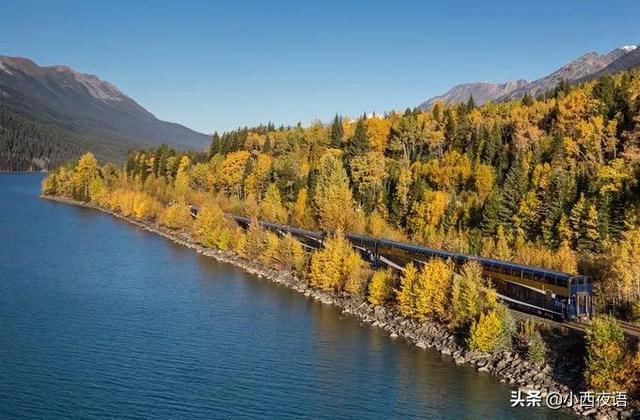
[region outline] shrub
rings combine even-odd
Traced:
[[[628,366],[625,374],[626,380],[625,389],[627,390],[630,398],[636,401],[640,400],[640,346],[639,344],[635,355],[628,364]]]
[[[640,299],[633,304],[631,312],[631,317],[634,321],[639,322],[640,322]]]
[[[513,341],[517,334],[517,324],[515,320],[507,308],[507,307],[501,304],[496,304],[495,308],[501,316],[502,324],[502,332],[497,349],[499,351],[511,351],[513,348]]]
[[[246,257],[252,259],[259,259],[263,254],[267,245],[266,236],[266,232],[255,220],[251,222],[249,227],[246,233],[244,251]]]
[[[242,228],[238,227],[234,231],[233,238],[236,238],[232,245],[233,251],[237,254],[243,257],[247,257],[246,252],[246,234]]]

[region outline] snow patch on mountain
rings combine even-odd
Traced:
[[[9,67],[5,65],[6,64],[1,61],[0,62],[0,71],[2,71],[11,75],[13,75],[13,74],[9,68]]]

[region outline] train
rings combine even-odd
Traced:
[[[458,266],[474,260],[483,268],[483,276],[490,279],[500,298],[507,306],[523,311],[559,320],[583,320],[593,317],[593,286],[590,277],[582,275],[576,275],[484,257],[446,251],[408,243],[347,233],[344,237],[375,266],[387,266],[400,270],[410,262],[422,264],[433,258],[448,260]],[[258,221],[262,227],[283,235],[288,233],[295,237],[307,248],[321,248],[324,240],[331,232],[311,231],[271,222]],[[242,216],[228,215],[230,219],[247,228],[252,220]]]

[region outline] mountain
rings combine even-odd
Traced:
[[[528,84],[527,80],[516,80],[504,83],[478,82],[461,84],[456,86],[444,94],[434,97],[423,103],[418,108],[427,110],[437,102],[443,102],[448,104],[453,103],[467,102],[472,95],[474,102],[479,105],[489,101],[495,100],[500,97],[507,95],[514,91],[519,89]]]
[[[532,96],[537,96],[555,88],[561,80],[563,80],[571,83],[582,79],[603,69],[629,52],[627,48],[616,48],[608,53],[600,55],[595,52],[587,53],[563,66],[546,76],[536,80],[527,85],[500,98],[497,100],[506,100],[521,97],[527,92]]]
[[[621,71],[623,71],[640,66],[640,49],[635,46],[626,46],[621,48],[628,52],[621,56],[599,71],[581,79],[578,81],[585,81],[594,79],[606,74],[612,74]]]
[[[437,102],[454,103],[466,102],[472,94],[475,102],[479,104],[489,101],[503,101],[521,97],[528,93],[533,97],[555,88],[561,80],[571,83],[585,81],[606,73],[613,73],[617,71],[626,70],[640,65],[640,49],[633,46],[626,46],[612,50],[606,54],[600,55],[594,52],[585,54],[543,77],[532,82],[528,82],[524,80],[510,81],[502,84],[485,82],[465,83],[456,86],[444,94],[431,98],[420,105],[420,109],[427,109]]]
[[[58,137],[76,138],[75,144],[92,145],[89,149],[97,153],[98,157],[122,160],[130,148],[147,147],[164,143],[180,149],[203,150],[210,142],[209,136],[192,130],[179,124],[160,120],[112,84],[92,75],[78,72],[66,66],[40,66],[27,58],[0,56],[0,109],[6,120],[21,122],[10,129],[14,135],[36,146],[39,141],[44,141],[42,133],[56,133],[54,140],[49,139],[50,147],[61,147]],[[10,156],[16,157],[16,150],[25,149],[24,145],[17,145],[15,139],[9,139],[6,125],[0,127],[0,159]],[[40,137],[15,131],[35,124]],[[41,158],[46,160],[49,156],[31,156],[32,159]],[[9,150],[7,145],[10,140],[14,149]],[[0,169],[8,165],[0,161]]]

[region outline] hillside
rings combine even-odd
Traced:
[[[93,75],[80,73],[66,66],[40,67],[30,59],[0,56],[0,104],[5,114],[9,113],[28,123],[3,128],[0,147],[2,159],[0,166],[11,167],[5,156],[15,155],[11,162],[23,159],[45,162],[55,156],[77,157],[75,145],[63,145],[71,138],[76,138],[73,144],[83,144],[96,153],[99,158],[122,160],[129,149],[166,143],[180,149],[203,150],[210,140],[208,136],[178,124],[160,120],[113,85]],[[19,131],[27,125],[38,126],[37,133]],[[16,133],[13,139],[6,136],[10,129]],[[51,137],[42,136],[41,132],[54,133]],[[36,151],[49,154],[37,156]],[[18,139],[25,144],[15,145]]]

